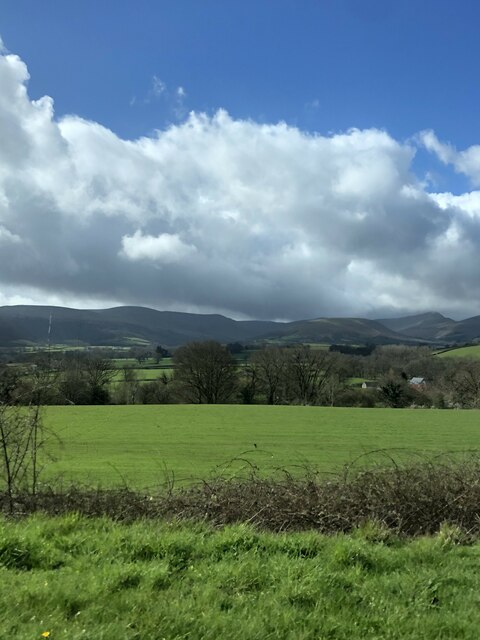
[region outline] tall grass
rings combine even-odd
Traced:
[[[480,567],[480,546],[459,546],[450,527],[434,537],[405,542],[391,535],[384,537],[376,526],[365,526],[348,535],[325,536],[311,532],[292,534],[261,533],[247,525],[236,525],[217,530],[205,524],[186,524],[145,521],[126,524],[103,518],[89,519],[75,514],[54,518],[38,515],[18,522],[0,519],[0,637],[30,640],[49,632],[51,640],[161,640],[219,640],[259,640],[270,639],[303,640],[367,638],[431,640],[460,638],[476,640],[480,623],[478,600],[478,571]]]

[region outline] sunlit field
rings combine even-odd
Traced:
[[[181,483],[215,474],[232,473],[240,468],[255,464],[263,472],[271,473],[282,467],[294,472],[309,464],[322,471],[336,470],[354,458],[375,450],[387,449],[402,457],[424,452],[438,452],[480,449],[480,412],[473,410],[451,410],[364,409],[285,406],[200,405],[133,405],[129,406],[54,406],[45,408],[45,423],[60,440],[61,444],[52,439],[50,446],[57,460],[47,466],[46,473],[52,477],[60,475],[65,479],[109,486],[127,483],[137,487],[151,486],[163,481],[167,472]],[[379,458],[383,454],[379,453],[369,459]]]
[[[462,347],[455,349],[451,349],[447,351],[441,352],[437,354],[437,357],[458,358],[469,358],[480,359],[480,345],[471,345],[473,346]]]

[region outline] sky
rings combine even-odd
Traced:
[[[456,319],[480,314],[480,85],[478,78],[480,4],[472,0],[164,0],[83,0],[79,2],[3,0],[0,6],[0,289],[0,304],[58,304],[85,309],[125,304],[204,313],[220,312],[231,317],[286,320],[327,316],[383,317],[436,310]]]

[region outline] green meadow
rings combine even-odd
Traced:
[[[231,474],[255,464],[263,472],[272,473],[284,467],[295,473],[308,465],[322,471],[336,470],[357,457],[372,451],[386,449],[401,459],[423,453],[448,452],[480,449],[480,412],[473,410],[456,411],[432,410],[331,408],[287,406],[202,405],[133,405],[129,406],[54,406],[45,408],[45,424],[59,439],[59,443],[52,437],[50,447],[56,460],[47,466],[46,475],[91,484],[109,486],[127,483],[138,488],[157,485],[164,481],[166,471],[180,484],[215,474]],[[382,453],[368,455],[364,461],[371,463],[382,459]]]

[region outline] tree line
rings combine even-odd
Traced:
[[[480,360],[438,358],[429,347],[412,347],[396,345],[362,349],[318,349],[307,345],[279,346],[266,346],[242,352],[238,345],[223,346],[213,341],[188,343],[173,352],[173,373],[160,372],[156,380],[142,382],[135,367],[129,364],[119,367],[101,351],[86,352],[78,351],[62,355],[43,354],[20,366],[0,366],[0,404],[102,404],[197,403],[290,404],[369,407],[380,406],[402,407],[407,406],[480,408]],[[419,388],[408,383],[413,376],[425,378],[426,384]],[[158,363],[166,351],[158,347],[151,351]],[[370,380],[369,388],[362,390],[360,380]],[[145,362],[140,351],[136,358],[139,363]],[[237,358],[246,356],[242,362]]]

